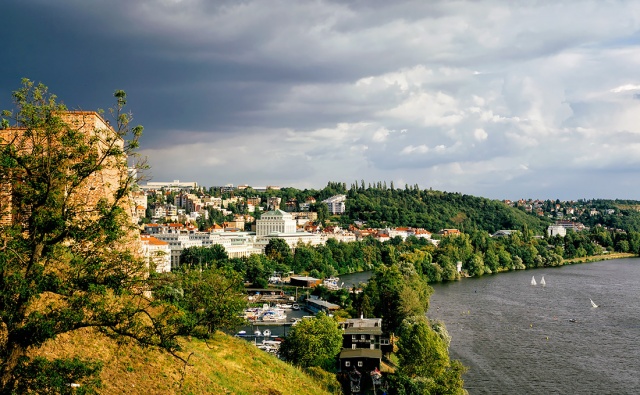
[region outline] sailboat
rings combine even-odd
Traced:
[[[544,277],[543,275],[540,281],[540,283],[543,287],[547,285],[546,284]]]
[[[533,286],[537,285],[535,278],[535,276],[532,276],[531,285]]]
[[[590,299],[591,304],[593,308],[597,308],[598,306],[594,301]]]

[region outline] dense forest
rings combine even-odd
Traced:
[[[484,230],[492,233],[501,229],[521,229],[525,227],[537,234],[543,234],[547,226],[553,221],[549,218],[537,216],[506,204],[500,201],[456,193],[437,191],[430,189],[421,190],[417,185],[412,186],[406,185],[402,188],[395,188],[393,183],[379,182],[365,186],[363,181],[351,184],[348,189],[345,183],[330,182],[322,190],[286,188],[259,192],[250,188],[234,191],[234,196],[250,197],[259,196],[264,201],[271,196],[282,197],[281,208],[285,210],[287,201],[294,200],[299,203],[312,196],[319,202],[334,195],[343,194],[347,196],[345,215],[332,217],[331,220],[345,227],[357,221],[362,222],[368,227],[395,227],[399,226],[423,228],[434,233],[445,228],[458,228],[464,232],[474,230]],[[207,192],[215,196],[229,197],[230,193],[221,194],[219,190],[211,187]],[[243,205],[233,207],[234,212],[243,212]],[[319,203],[311,210],[317,210]],[[217,215],[216,220],[224,219]]]

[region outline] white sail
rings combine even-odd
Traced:
[[[594,303],[594,301],[590,299],[591,304],[593,308],[597,308],[598,306],[598,305]]]
[[[533,276],[531,281],[531,285],[533,285],[533,286],[537,285],[535,278],[535,276]]]
[[[544,277],[543,275],[541,281],[540,279],[540,284],[543,286],[547,285],[546,284]]]

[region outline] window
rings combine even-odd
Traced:
[[[363,366],[363,362],[362,361],[358,361],[358,367],[362,367]]]
[[[352,335],[352,340],[356,340],[356,335]]]
[[[350,367],[350,361],[345,361],[345,367]]]
[[[356,349],[356,344],[352,344],[352,349]]]
[[[361,340],[365,340],[366,339],[366,335],[361,335]]]

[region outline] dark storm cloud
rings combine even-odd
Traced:
[[[318,188],[328,180],[379,179],[499,197],[522,197],[521,192],[540,190],[587,193],[590,188],[571,181],[595,172],[632,194],[626,181],[640,154],[635,138],[638,132],[637,69],[640,63],[637,46],[638,4],[622,1],[612,5],[590,0],[578,6],[572,2],[505,3],[500,1],[283,1],[126,0],[104,1],[64,0],[7,0],[2,7],[3,60],[0,64],[0,107],[9,108],[10,92],[18,87],[22,76],[46,83],[69,107],[90,109],[110,107],[114,89],[126,89],[136,122],[144,124],[143,153],[149,156],[155,179],[192,179],[208,185],[226,183],[278,184]],[[598,195],[598,185],[591,184],[592,196]]]

